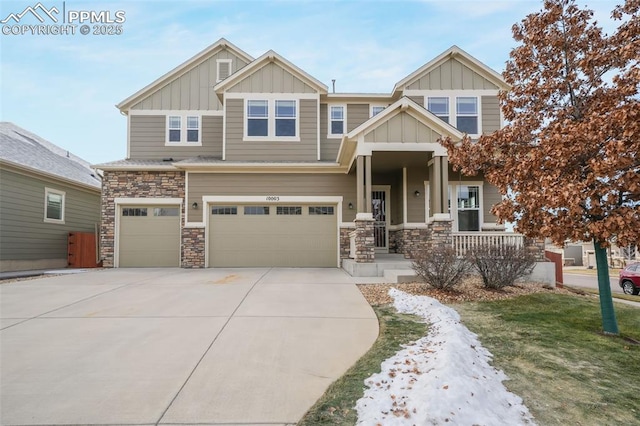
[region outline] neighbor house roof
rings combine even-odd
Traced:
[[[46,140],[10,122],[0,122],[0,161],[24,169],[44,175],[58,178],[93,189],[101,189],[101,180],[96,171],[91,168],[89,163]]]

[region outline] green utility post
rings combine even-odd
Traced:
[[[600,242],[594,239],[594,244],[598,282],[600,303],[602,318],[603,330],[605,334],[614,335],[618,335],[619,332],[614,309],[611,291],[606,249],[600,246]]]

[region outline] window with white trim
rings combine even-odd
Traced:
[[[231,75],[232,71],[232,59],[216,59],[217,75],[216,83],[217,83],[225,79]]]
[[[435,115],[444,121],[449,123],[449,97],[428,97],[427,102],[427,109]]]
[[[346,106],[342,105],[329,105],[329,124],[328,135],[335,137],[340,137],[344,134],[346,127]]]
[[[460,131],[469,135],[479,135],[481,131],[479,119],[479,98],[476,96],[451,96],[446,94],[442,96],[426,96],[426,106],[429,111],[444,121],[455,127]]]
[[[177,144],[187,144],[192,145],[197,144],[201,144],[201,117],[197,115],[168,115],[167,118],[166,144],[176,145]]]
[[[462,132],[469,134],[478,134],[478,97],[456,97],[456,107],[457,123],[456,128]]]
[[[480,231],[481,227],[481,198],[482,196],[481,187],[477,185],[456,185],[456,211],[457,227],[459,232],[472,231]]]
[[[246,102],[246,111],[245,138],[270,138],[286,140],[299,140],[298,119],[298,100],[294,99],[248,99]]]
[[[45,197],[44,220],[45,222],[58,223],[64,223],[65,198],[66,194],[65,192],[49,188],[45,188]]]
[[[385,109],[385,106],[381,105],[371,105],[370,110],[370,117],[374,117]]]

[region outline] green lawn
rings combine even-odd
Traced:
[[[615,305],[621,337],[608,337],[601,334],[601,320],[598,300],[579,296],[552,294],[534,294],[504,301],[467,303],[454,306],[469,329],[478,334],[483,345],[494,354],[494,366],[505,371],[511,380],[506,382],[507,388],[522,397],[539,425],[623,425],[640,424],[640,308]]]
[[[615,304],[621,337],[604,336],[601,332],[600,303],[589,296],[548,293],[539,293],[495,302],[470,302],[452,305],[460,314],[465,325],[479,336],[481,343],[494,354],[493,365],[504,371],[511,378],[504,383],[511,391],[522,397],[539,425],[640,425],[640,308]],[[397,352],[402,344],[416,340],[427,333],[427,326],[413,316],[396,314],[392,307],[374,307],[380,323],[380,336],[371,349],[342,377],[332,384],[323,396],[308,412],[298,425],[354,425],[357,418],[354,405],[364,392],[364,380],[372,374],[380,371],[380,363]]]

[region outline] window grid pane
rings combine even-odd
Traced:
[[[179,209],[174,207],[175,208],[154,208],[153,211],[153,216],[158,217],[174,217],[179,215]]]
[[[385,107],[381,106],[373,106],[372,109],[372,116],[375,116],[384,110]]]
[[[187,119],[187,129],[199,129],[199,117],[195,116],[188,116]]]
[[[180,129],[181,127],[181,117],[179,116],[170,116],[169,119],[169,128],[172,129]]]
[[[332,106],[331,109],[331,119],[334,120],[343,120],[344,118],[344,107],[338,107]]]
[[[269,215],[269,207],[267,206],[245,206],[244,209],[244,215]]]
[[[444,115],[449,116],[449,109],[448,98],[444,97],[428,97],[428,105],[427,109],[434,114],[439,115]]]
[[[146,217],[147,215],[147,208],[123,208],[122,211],[122,216],[131,216]]]
[[[213,206],[212,209],[212,215],[237,215],[237,207],[235,206]]]
[[[479,197],[479,186],[459,186],[458,193],[458,209],[470,209],[479,210],[480,206]]]
[[[296,102],[287,100],[276,100],[275,105],[276,113],[276,117],[281,118],[296,118]]]
[[[456,99],[457,107],[456,111],[458,115],[477,115],[477,97],[459,97]]]
[[[268,104],[266,100],[249,100],[247,104],[248,105],[247,116],[250,118],[268,118]]]
[[[313,206],[309,207],[309,215],[334,215],[334,207],[332,206]]]
[[[301,215],[302,213],[302,207],[300,206],[277,206],[277,209],[276,214],[279,215]]]

